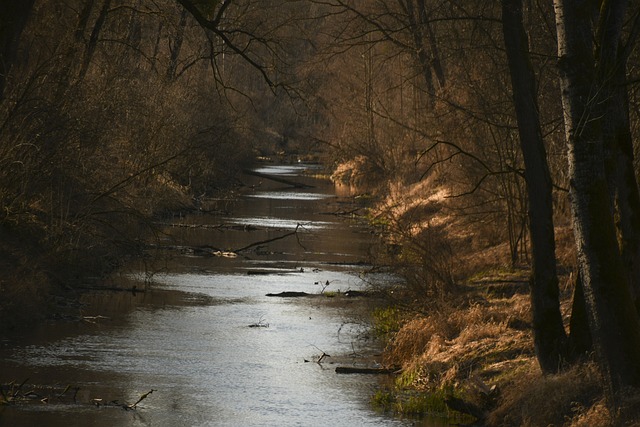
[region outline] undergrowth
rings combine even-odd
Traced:
[[[527,262],[513,263],[512,252],[506,243],[488,244],[476,242],[472,230],[453,225],[458,219],[446,215],[447,210],[441,206],[419,206],[420,202],[412,201],[413,211],[427,211],[427,219],[416,216],[407,217],[406,204],[388,202],[378,214],[376,224],[385,223],[381,235],[394,250],[383,254],[384,262],[395,266],[406,283],[388,299],[388,307],[375,309],[373,330],[385,341],[383,364],[398,368],[399,373],[393,382],[385,385],[372,396],[371,403],[377,409],[404,417],[442,416],[444,422],[464,423],[471,420],[482,425],[500,426],[608,426],[612,421],[604,403],[599,372],[594,363],[588,360],[556,375],[542,375],[534,352]],[[562,308],[568,322],[573,283],[570,277],[561,277]],[[442,198],[425,197],[422,204],[445,204]],[[636,425],[631,414],[623,425]],[[637,393],[630,391],[628,401],[635,402]],[[559,253],[564,250],[565,239],[560,239]],[[572,271],[570,264],[561,270],[567,274]]]

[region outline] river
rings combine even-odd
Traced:
[[[89,292],[82,299],[83,320],[65,319],[45,323],[26,334],[0,343],[0,383],[15,381],[15,388],[24,381],[20,394],[37,384],[31,404],[0,405],[0,426],[397,426],[413,424],[375,412],[368,403],[380,379],[375,375],[341,375],[334,372],[337,365],[374,367],[379,360],[379,345],[370,335],[361,297],[329,296],[336,291],[363,290],[389,278],[373,271],[367,261],[375,239],[362,225],[337,215],[357,208],[352,199],[337,197],[330,182],[310,177],[314,165],[264,165],[257,172],[314,186],[300,189],[255,176],[245,177],[254,188],[234,200],[218,202],[218,212],[176,218],[162,233],[162,246],[171,248],[172,257],[149,259],[146,273],[125,270],[120,277],[122,283],[130,281],[145,292]],[[284,291],[307,292],[314,297],[286,298],[266,296]],[[270,242],[248,248],[233,258],[228,252],[262,241]],[[132,404],[153,389],[132,411],[115,404]]]

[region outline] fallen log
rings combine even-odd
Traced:
[[[305,293],[307,292],[289,291],[283,291],[285,292],[275,293],[270,293],[266,294],[266,296],[271,297],[300,297],[311,296],[314,294]]]
[[[256,242],[235,250],[232,252],[238,253],[254,247],[262,245],[283,239],[290,236],[294,235],[297,237],[298,230],[302,225],[298,223],[294,231],[286,233],[280,236]],[[298,241],[299,245],[301,243]]]

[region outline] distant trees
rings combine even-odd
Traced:
[[[227,51],[220,40],[208,34],[175,0],[144,2],[137,0],[71,0],[64,2],[39,0],[0,3],[0,214],[0,284],[9,291],[0,298],[0,311],[5,313],[17,308],[16,322],[35,293],[45,295],[48,285],[72,284],[107,274],[144,249],[144,238],[153,234],[155,218],[171,211],[193,208],[193,200],[236,184],[235,173],[263,147],[273,146],[278,137],[264,138],[256,144],[249,114],[253,108],[251,96],[270,92],[265,83],[265,91],[246,89],[253,84],[255,69]],[[229,75],[222,76],[222,56]]]

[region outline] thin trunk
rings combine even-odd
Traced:
[[[75,33],[75,37],[76,41],[82,41],[84,38],[84,33],[86,29],[87,24],[92,11],[95,4],[95,0],[87,0],[85,4],[80,13]]]
[[[25,27],[32,10],[35,0],[23,0],[19,1],[11,0],[0,0],[0,100],[4,99],[4,91],[8,75],[17,56],[19,40],[23,30]]]
[[[186,9],[183,9],[177,29],[176,35],[174,39],[173,44],[170,48],[170,57],[169,64],[167,70],[167,77],[169,81],[175,80],[178,63],[180,53],[184,38],[185,27],[186,27],[188,13]]]
[[[112,0],[105,0],[93,28],[86,50],[79,76],[79,80],[83,80],[87,72],[96,49],[98,43],[100,32],[101,32],[107,17],[111,1]]]
[[[556,265],[552,199],[552,183],[541,131],[535,87],[535,76],[528,55],[529,48],[523,22],[522,0],[502,0],[503,31],[512,83],[514,103],[517,117],[521,148],[525,165],[525,176],[529,201],[528,210],[532,255],[532,271],[530,282],[533,317],[534,339],[537,357],[543,372],[553,373],[559,370],[563,361],[567,359],[567,337],[564,329],[560,310],[558,281]]]
[[[438,82],[440,90],[445,86],[445,78],[444,69],[441,62],[440,55],[436,40],[435,33],[429,21],[425,0],[417,0],[417,6],[419,11],[420,23],[423,28],[423,35],[426,39],[429,45],[431,56],[431,66]]]
[[[415,52],[415,56],[417,60],[420,71],[424,79],[427,93],[431,95],[435,94],[435,88],[433,83],[432,72],[427,49],[424,43],[424,35],[419,21],[420,17],[420,10],[416,10],[416,6],[413,0],[407,0],[400,2],[406,13],[409,21],[409,28],[413,40]]]

